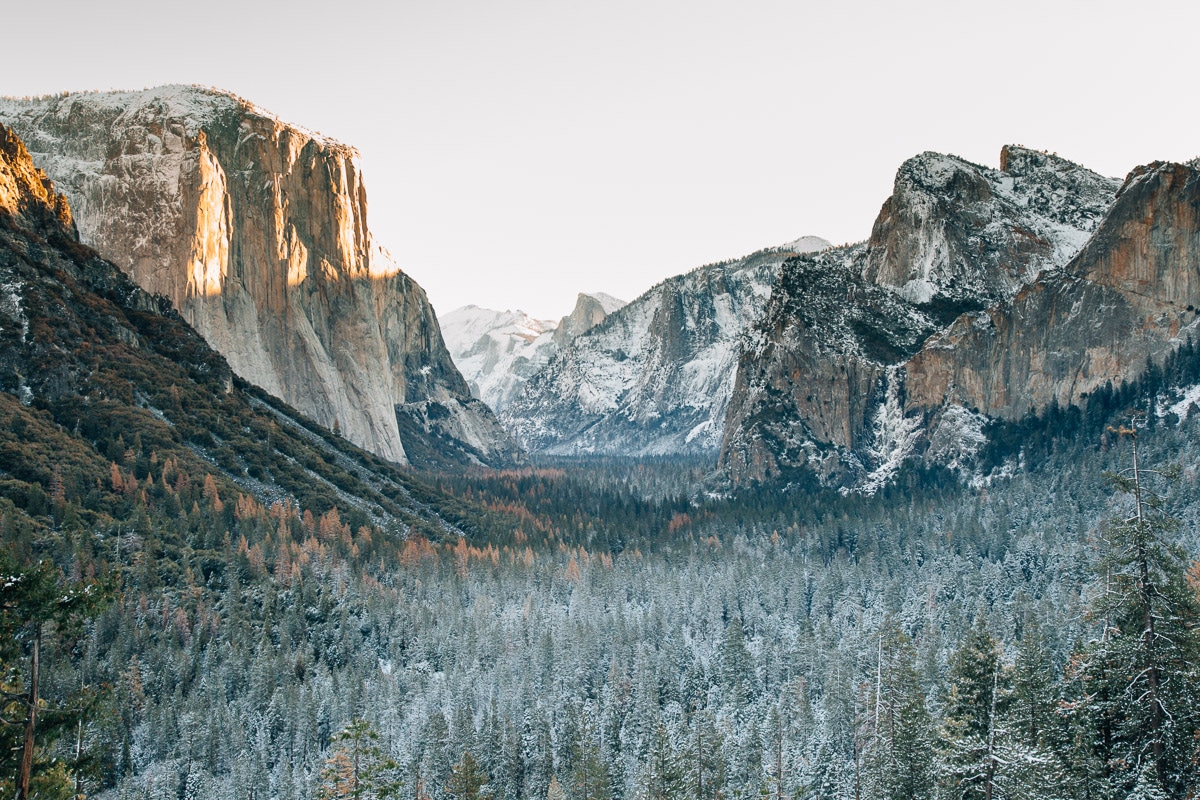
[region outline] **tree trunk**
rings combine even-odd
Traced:
[[[1154,588],[1151,583],[1149,568],[1148,537],[1143,509],[1137,438],[1133,435],[1133,470],[1135,494],[1137,534],[1136,542],[1141,596],[1143,607],[1143,626],[1142,637],[1145,656],[1148,689],[1147,696],[1150,706],[1150,727],[1152,754],[1155,761],[1156,773],[1161,786],[1166,786],[1166,767],[1163,756],[1162,729],[1163,725],[1155,647]]]
[[[16,800],[27,800],[28,796],[33,763],[39,684],[40,624],[35,634],[32,648],[31,673],[27,718],[25,723],[22,756],[16,789]]]

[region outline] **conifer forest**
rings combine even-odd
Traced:
[[[12,793],[21,755],[31,668],[40,672],[34,796],[137,798],[391,797],[438,800],[709,798],[1192,798],[1200,779],[1200,633],[1198,621],[1196,418],[1129,422],[1118,415],[1046,414],[994,438],[1017,442],[1004,477],[970,487],[948,475],[912,472],[873,499],[812,491],[698,494],[703,467],[678,462],[575,464],[431,477],[430,497],[477,510],[459,517],[462,536],[413,520],[405,533],[339,512],[260,502],[210,473],[191,473],[140,438],[113,437],[109,473],[91,485],[54,474],[45,493],[35,484],[3,501],[4,786]],[[48,413],[12,406],[6,448],[22,426],[46,424]]]

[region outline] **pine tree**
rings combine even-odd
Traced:
[[[673,746],[668,732],[664,725],[659,724],[652,735],[648,761],[645,767],[645,795],[648,800],[679,800],[685,796],[687,787],[685,773],[678,753]]]
[[[1121,427],[1114,432],[1132,441],[1132,467],[1109,476],[1119,490],[1131,496],[1131,512],[1103,527],[1104,552],[1098,577],[1104,587],[1090,610],[1099,627],[1098,636],[1084,647],[1072,665],[1084,690],[1079,702],[1096,734],[1093,745],[1107,781],[1121,796],[1135,791],[1146,797],[1158,790],[1170,798],[1186,797],[1200,782],[1200,767],[1196,762],[1196,742],[1200,734],[1200,607],[1186,583],[1187,556],[1178,543],[1179,522],[1165,512],[1165,499],[1147,484],[1154,477],[1174,479],[1178,469],[1150,470],[1139,465],[1137,429]]]
[[[97,615],[112,595],[112,587],[92,581],[68,582],[52,564],[46,560],[31,567],[21,567],[6,549],[0,549],[0,700],[0,731],[0,790],[10,790],[17,800],[38,796],[51,796],[63,780],[68,792],[72,781],[61,765],[57,767],[42,758],[47,745],[63,733],[76,728],[78,722],[92,711],[98,695],[83,687],[66,696],[47,697],[43,685],[47,656],[71,657],[70,642],[83,622]]]
[[[756,680],[754,672],[754,661],[745,644],[745,638],[741,619],[735,616],[727,625],[721,651],[720,672],[723,684],[730,697],[740,706],[749,702],[752,697]]]
[[[594,738],[594,733],[590,725],[585,724],[580,730],[573,749],[569,798],[573,800],[611,800],[612,794],[611,780],[602,756],[599,744]]]
[[[912,640],[890,619],[879,636],[875,681],[869,701],[865,705],[868,748],[864,754],[864,772],[870,777],[877,796],[891,800],[929,797],[933,787],[934,734],[933,725],[916,669],[916,650]]]
[[[1004,732],[1000,726],[1000,716],[1007,706],[1009,677],[1003,669],[999,646],[981,617],[968,633],[951,659],[949,680],[950,684],[943,716],[941,777],[952,796],[967,799],[992,800],[1001,796],[997,791],[997,777],[1002,764],[997,747]]]
[[[446,787],[447,794],[456,800],[488,800],[491,796],[485,789],[488,782],[488,776],[483,771],[470,751],[465,751],[460,761],[452,767],[450,777]]]
[[[366,720],[354,719],[334,737],[335,748],[322,771],[317,797],[321,800],[340,800],[347,798],[354,800],[377,800],[400,796],[399,766],[377,746],[378,734]]]
[[[723,747],[723,737],[715,725],[712,713],[706,710],[700,710],[693,713],[691,739],[688,750],[685,767],[688,773],[686,782],[688,796],[700,800],[723,797],[726,782],[725,761],[722,753]]]

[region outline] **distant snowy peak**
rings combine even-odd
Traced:
[[[782,252],[790,252],[798,254],[811,253],[821,251],[833,247],[832,243],[820,237],[807,235],[779,246],[776,249]]]
[[[528,377],[546,363],[554,350],[553,333],[557,326],[555,321],[537,319],[520,310],[500,311],[469,305],[448,313],[440,321],[443,338],[454,362],[466,380],[473,395],[481,399],[495,410],[502,408]]]
[[[579,293],[574,311],[557,321],[537,319],[520,310],[499,311],[470,305],[452,311],[441,320],[443,337],[455,363],[466,379],[473,393],[497,411],[503,409],[531,376],[546,365],[555,352],[575,338],[603,321],[609,314],[625,305],[624,301],[604,293]]]
[[[493,335],[510,335],[528,341],[556,328],[557,321],[537,319],[518,309],[501,311],[483,308],[475,305],[467,305],[451,312],[440,319],[443,337],[450,352],[455,359],[471,350],[482,337]]]

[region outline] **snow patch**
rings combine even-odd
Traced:
[[[906,417],[900,400],[901,366],[892,366],[887,369],[885,401],[876,411],[873,418],[873,442],[867,449],[867,455],[876,466],[866,477],[864,481],[855,491],[869,496],[874,494],[894,477],[907,457],[911,454],[920,434],[920,417]]]
[[[1156,410],[1158,417],[1162,418],[1173,413],[1181,423],[1187,419],[1192,406],[1200,407],[1200,383],[1181,390],[1181,398],[1170,405],[1158,404]]]
[[[950,404],[941,411],[937,424],[930,437],[930,446],[926,456],[927,462],[942,465],[960,474],[968,472],[974,465],[975,457],[988,440],[983,430],[988,420],[985,415],[973,412],[958,404]]]
[[[832,243],[820,237],[810,235],[806,235],[777,247],[778,250],[792,252],[800,254],[816,252],[827,249],[833,246]]]

